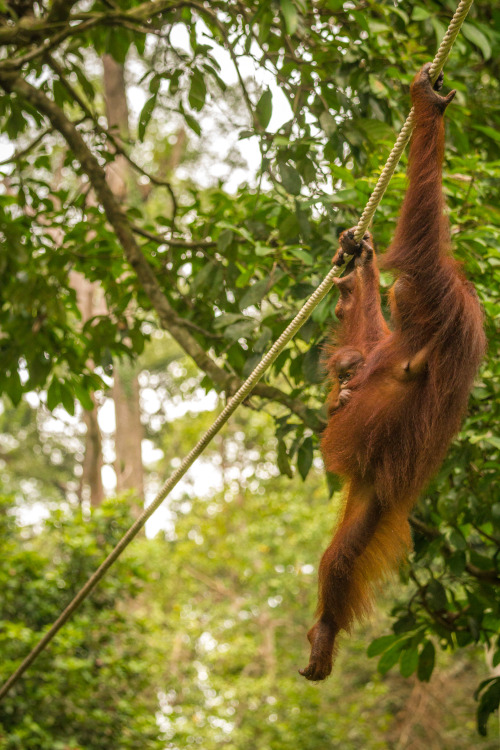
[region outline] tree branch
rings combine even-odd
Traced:
[[[217,365],[180,321],[175,310],[170,305],[162,291],[153,269],[144,256],[134,237],[134,232],[125,213],[107,183],[105,172],[85,142],[75,126],[58,106],[41,91],[30,84],[14,72],[0,71],[0,83],[7,93],[14,92],[22,98],[28,101],[47,117],[53,128],[61,134],[86,173],[97,197],[105,212],[107,219],[114,230],[126,257],[157,314],[162,327],[167,330],[202,371],[206,373],[218,388],[225,391],[232,392],[241,384],[240,380]],[[251,393],[282,403],[300,418],[308,426],[317,432],[321,429],[321,421],[299,400],[293,398],[273,387],[259,382]]]
[[[9,157],[0,161],[0,166],[12,163],[21,159],[25,156],[31,151],[49,134],[53,131],[53,127],[49,127],[42,131],[34,140],[21,150],[15,152]]]
[[[51,7],[47,19],[48,24],[66,22],[69,18],[72,9],[78,0],[52,0]]]
[[[500,578],[495,570],[483,570],[470,563],[466,563],[465,568],[470,575],[477,579],[493,585],[500,585]],[[422,534],[430,539],[436,539],[442,536],[438,530],[428,526],[415,516],[411,515],[409,519],[411,526]],[[452,551],[446,542],[442,539],[441,549],[445,558],[448,558],[452,553]]]
[[[173,238],[167,238],[144,229],[135,225],[131,225],[132,230],[137,234],[159,245],[165,244],[173,247],[177,247],[185,249],[203,249],[216,246],[216,242],[210,240],[190,241]]]
[[[65,20],[49,21],[49,17],[42,19],[27,16],[12,26],[0,25],[0,46],[13,45],[20,47],[41,43],[29,52],[19,57],[9,57],[0,63],[0,69],[6,70],[16,70],[26,63],[56,47],[67,38],[76,36],[95,27],[105,25],[130,27],[131,22],[146,23],[146,28],[141,29],[142,33],[148,33],[148,26],[154,17],[168,11],[175,11],[192,5],[188,2],[178,2],[171,0],[154,0],[127,10],[118,9],[114,11],[97,13],[93,12],[68,14]],[[64,0],[57,0],[59,6],[64,5]],[[70,0],[67,4],[71,8],[75,3]]]

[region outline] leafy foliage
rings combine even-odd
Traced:
[[[123,748],[162,747],[154,717],[157,696],[148,689],[154,671],[153,650],[142,643],[146,633],[146,623],[138,614],[130,612],[130,605],[143,589],[147,576],[146,569],[130,556],[116,566],[91,601],[87,602],[53,644],[39,659],[36,670],[26,675],[2,703],[0,709],[0,747],[4,750],[21,747],[27,750],[51,750],[67,748],[107,748],[112,744]],[[54,513],[42,535],[20,539],[9,501],[3,497],[0,516],[3,545],[0,572],[2,599],[0,606],[2,663],[1,668],[2,682],[8,677],[28,650],[32,648],[101,560],[106,549],[116,542],[131,520],[125,504],[111,503],[95,513],[85,524],[80,516],[66,517],[62,512]]]

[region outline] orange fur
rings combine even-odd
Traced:
[[[345,477],[345,506],[339,526],[320,563],[318,621],[309,632],[311,651],[309,666],[300,672],[309,680],[324,679],[331,671],[338,631],[351,629],[353,621],[370,612],[374,586],[398,565],[411,545],[408,515],[421,490],[439,466],[465,412],[470,389],[485,348],[482,313],[474,290],[451,255],[449,234],[441,188],[441,169],[444,147],[444,111],[455,92],[443,98],[433,90],[426,65],[415,78],[411,89],[416,121],[408,168],[409,185],[392,245],[384,259],[384,266],[396,272],[397,279],[390,293],[392,331],[387,327],[380,308],[379,273],[369,234],[357,247],[351,231],[343,234],[337,260],[342,262],[343,254],[357,254],[354,271],[336,282],[341,294],[336,310],[341,324],[331,348],[328,367],[333,384],[329,399],[330,418],[321,443],[326,469]]]

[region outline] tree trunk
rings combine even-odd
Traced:
[[[94,407],[92,411],[84,410],[83,419],[87,429],[86,438],[85,453],[82,468],[82,473],[80,485],[80,498],[83,499],[85,490],[88,489],[90,503],[92,508],[100,506],[104,498],[104,490],[102,480],[102,471],[103,461],[101,435],[98,423],[98,412],[94,397],[92,396]]]
[[[141,451],[143,432],[140,416],[140,391],[137,375],[132,368],[114,362],[114,383],[112,391],[115,409],[116,428],[115,433],[115,468],[118,492],[132,490],[142,502],[144,496],[143,468]],[[103,56],[104,81],[104,92],[108,125],[115,138],[122,140],[128,137],[129,130],[127,101],[123,66],[118,63],[108,54]],[[112,191],[123,200],[126,198],[129,175],[128,163],[123,156],[117,155],[107,170],[108,183]],[[138,505],[134,510],[135,516],[141,511]]]
[[[133,490],[140,500],[144,498],[143,475],[143,468],[141,450],[141,441],[143,429],[141,422],[139,385],[136,373],[122,364],[119,369],[115,368],[113,391],[116,418],[115,449],[116,456],[115,465],[115,470],[117,478],[117,492]],[[138,506],[136,511],[141,512]]]
[[[98,411],[94,395],[91,397],[95,407],[91,411],[83,410],[83,420],[87,428],[84,457],[79,491],[80,501],[87,495],[92,507],[98,507],[104,499],[104,490],[102,480],[102,469],[103,463],[101,433],[98,422]],[[71,272],[71,285],[76,290],[78,306],[82,315],[83,324],[96,314],[102,313],[102,303],[96,302],[95,296],[97,285],[88,281],[85,277],[78,273]]]

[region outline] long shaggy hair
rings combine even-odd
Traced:
[[[397,566],[411,544],[408,515],[419,494],[442,461],[464,415],[472,382],[486,347],[482,312],[473,286],[466,280],[458,263],[452,258],[448,225],[444,213],[441,174],[444,145],[444,111],[455,92],[443,98],[432,89],[427,66],[415,77],[411,90],[416,121],[408,168],[409,185],[392,245],[382,261],[383,267],[394,271],[397,279],[390,293],[391,325],[389,329],[381,313],[377,262],[369,235],[356,247],[352,233],[343,233],[339,253],[357,253],[354,270],[346,277],[337,280],[340,296],[336,311],[340,324],[331,343],[327,364],[332,384],[329,400],[330,416],[321,443],[326,468],[345,479],[343,515],[332,541],[323,556],[319,571],[318,621],[308,634],[312,646],[309,666],[300,672],[310,680],[324,679],[331,671],[336,635],[370,610],[374,585]]]

